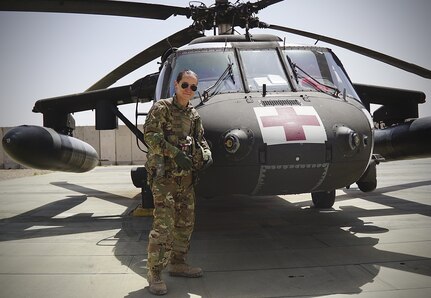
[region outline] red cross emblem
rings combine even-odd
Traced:
[[[275,107],[278,115],[270,116],[260,116],[263,127],[267,127],[282,126],[284,129],[286,141],[297,141],[306,140],[305,132],[304,131],[303,126],[320,126],[318,119],[315,115],[298,115],[292,107]]]

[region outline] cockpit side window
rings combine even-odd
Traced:
[[[329,88],[335,88],[342,93],[345,91],[347,96],[357,99],[359,98],[342,67],[333,56],[331,52],[315,49],[289,49],[284,52],[290,59],[294,65],[296,65],[295,69],[298,79],[299,88],[303,90],[324,91]]]
[[[174,93],[174,80],[176,79],[176,75],[183,70],[190,69],[198,75],[199,79],[198,89],[195,95],[202,94],[204,90],[216,83],[217,81],[223,74],[230,64],[232,65],[231,72],[221,83],[218,88],[217,93],[222,93],[243,92],[242,84],[237,61],[232,50],[218,49],[217,50],[203,51],[176,52],[177,57],[173,62],[169,87],[170,87],[168,96],[172,96]]]
[[[155,99],[158,100],[163,98],[167,98],[166,85],[169,79],[170,70],[171,70],[170,66],[168,62],[165,62],[160,72],[155,92]]]
[[[241,50],[240,53],[243,66],[249,91],[262,91],[264,83],[266,85],[267,91],[291,91],[291,88],[282,64],[277,52],[275,49],[266,49],[264,50],[261,49],[257,50]]]

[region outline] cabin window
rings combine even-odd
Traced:
[[[290,49],[285,51],[285,53],[292,63],[298,67],[294,67],[297,76],[300,89],[305,90],[320,91],[333,93],[337,89],[341,95],[345,91],[347,96],[357,99],[359,98],[355,91],[342,66],[338,59],[334,57],[332,53],[327,51],[323,51],[320,49]]]
[[[228,75],[226,75],[216,90],[211,90],[220,93],[243,92],[240,74],[237,61],[232,50],[216,50],[201,52],[195,51],[181,52],[177,52],[177,56],[173,63],[170,81],[170,92],[168,96],[172,96],[175,92],[174,87],[174,82],[178,73],[186,69],[190,69],[198,75],[199,79],[198,89],[194,96],[202,95],[204,90],[215,84],[223,74],[231,63],[231,70]]]
[[[264,83],[266,86],[266,91],[292,91],[280,59],[275,49],[261,49],[259,50],[243,50],[240,52],[246,79],[249,91],[262,91]]]

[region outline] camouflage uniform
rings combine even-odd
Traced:
[[[203,136],[204,132],[200,118],[197,112],[190,103],[187,107],[183,108],[177,103],[175,98],[165,99],[156,102],[149,112],[144,125],[144,136],[148,149],[146,168],[148,172],[149,184],[153,194],[155,204],[153,226],[149,234],[148,257],[147,266],[150,271],[159,272],[165,268],[169,262],[173,264],[185,262],[185,258],[188,251],[195,218],[194,211],[195,206],[194,173],[203,165],[202,150],[210,150]],[[177,168],[174,158],[180,150],[186,151],[187,155],[191,156],[193,161],[193,169],[188,172]],[[191,137],[193,140],[192,144],[181,148],[181,144]]]

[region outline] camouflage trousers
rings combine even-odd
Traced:
[[[147,269],[154,271],[161,271],[167,266],[169,262],[173,264],[178,263],[184,263],[190,244],[191,235],[193,231],[195,218],[195,195],[192,174],[186,176],[169,178],[161,177],[153,179],[150,186],[153,194],[155,209],[152,229],[149,234],[148,256]]]

